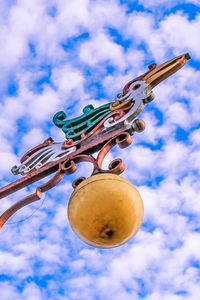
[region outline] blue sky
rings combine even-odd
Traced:
[[[146,106],[140,116],[146,123],[145,131],[134,136],[134,142],[129,148],[122,151],[116,148],[108,156],[106,162],[120,156],[128,167],[122,175],[136,185],[143,199],[145,212],[142,226],[135,237],[121,247],[107,250],[94,248],[85,244],[72,232],[67,219],[67,203],[72,191],[71,182],[79,176],[90,176],[90,166],[82,164],[74,175],[66,177],[58,186],[44,196],[42,200],[23,209],[10,219],[9,223],[2,228],[0,235],[0,288],[1,300],[17,299],[38,300],[48,299],[55,300],[112,300],[135,300],[139,299],[154,300],[198,300],[200,292],[200,185],[199,181],[200,165],[200,127],[199,123],[200,107],[200,37],[200,7],[199,0],[140,0],[136,1],[70,0],[10,0],[0,2],[0,68],[0,180],[2,186],[17,179],[10,171],[11,167],[18,163],[24,153],[50,136],[56,141],[64,141],[64,133],[53,125],[52,118],[57,111],[64,110],[70,118],[78,116],[86,104],[92,104],[96,107],[114,100],[115,96],[128,81],[146,71],[149,64],[153,62],[159,64],[182,53],[189,52],[192,58],[181,70],[154,89],[156,99]],[[0,214],[17,200],[34,190],[35,185],[1,200]]]

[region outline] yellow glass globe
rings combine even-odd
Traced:
[[[127,180],[117,175],[107,173],[101,174],[93,175],[79,184],[75,189],[70,198],[68,206],[68,218],[73,231],[78,235],[80,239],[93,246],[103,248],[110,248],[118,246],[124,243],[134,236],[140,227],[142,222],[144,210],[143,206],[143,202],[139,193],[133,184],[132,184]]]

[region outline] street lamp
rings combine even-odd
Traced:
[[[28,204],[41,199],[42,193],[52,188],[63,178],[64,174],[70,175],[76,171],[78,162],[91,162],[94,170],[89,178],[80,177],[73,182],[74,191],[70,198],[68,206],[68,218],[74,232],[83,240],[93,246],[104,248],[110,248],[118,246],[126,242],[137,232],[141,225],[143,216],[143,202],[135,186],[125,179],[119,176],[126,169],[123,161],[119,158],[112,161],[109,165],[108,170],[103,170],[102,165],[104,158],[111,148],[117,145],[121,148],[131,145],[133,132],[142,132],[145,128],[144,121],[136,118],[146,104],[155,99],[152,89],[162,81],[180,69],[190,58],[189,54],[184,54],[170,60],[159,66],[155,64],[149,65],[149,70],[144,74],[128,82],[121,93],[116,96],[115,101],[96,108],[88,104],[83,110],[83,115],[67,121],[65,112],[61,111],[55,114],[53,118],[53,123],[65,133],[66,141],[59,143],[55,143],[52,138],[48,138],[41,144],[28,151],[21,159],[19,165],[12,168],[13,174],[24,176],[0,189],[0,199],[51,174],[56,173],[51,180],[37,188],[35,192],[14,204],[0,216],[0,229],[7,220],[18,210]],[[98,151],[97,159],[92,155]]]

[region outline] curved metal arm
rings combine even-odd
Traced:
[[[3,226],[10,217],[16,212],[20,209],[29,204],[33,202],[41,199],[43,193],[52,188],[58,183],[60,182],[63,177],[64,173],[63,173],[59,170],[53,178],[51,179],[46,183],[36,188],[36,192],[24,198],[13,205],[4,212],[0,217],[0,228],[4,227]]]

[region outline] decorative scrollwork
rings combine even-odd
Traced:
[[[26,153],[21,160],[21,165],[13,167],[12,173],[24,175],[24,177],[13,182],[4,187],[0,188],[0,199],[7,196],[28,185],[56,172],[55,176],[45,184],[38,187],[34,194],[28,196],[19,201],[4,212],[0,217],[0,227],[2,227],[9,217],[21,208],[30,203],[39,200],[44,192],[52,188],[63,178],[64,174],[68,175],[74,173],[77,169],[77,163],[82,162],[89,162],[93,164],[93,170],[92,175],[100,173],[111,173],[120,174],[124,171],[125,166],[122,160],[118,158],[109,163],[108,170],[102,170],[102,164],[105,157],[112,147],[116,145],[123,149],[132,143],[131,135],[135,132],[140,132],[144,130],[145,126],[145,122],[139,119],[134,121],[132,125],[129,124],[141,111],[146,103],[150,102],[154,97],[152,89],[162,81],[174,73],[182,67],[190,57],[187,53],[166,62],[158,67],[154,64],[149,65],[149,71],[127,83],[121,93],[117,95],[114,102],[105,104],[95,109],[92,105],[87,105],[83,110],[83,114],[76,118],[70,120],[66,120],[66,115],[63,111],[55,114],[53,121],[55,125],[62,129],[66,136],[67,140],[62,143],[56,143],[50,138],[46,140]],[[74,188],[83,181],[86,177],[80,177],[72,183]],[[96,159],[91,155],[99,150],[99,152]]]

